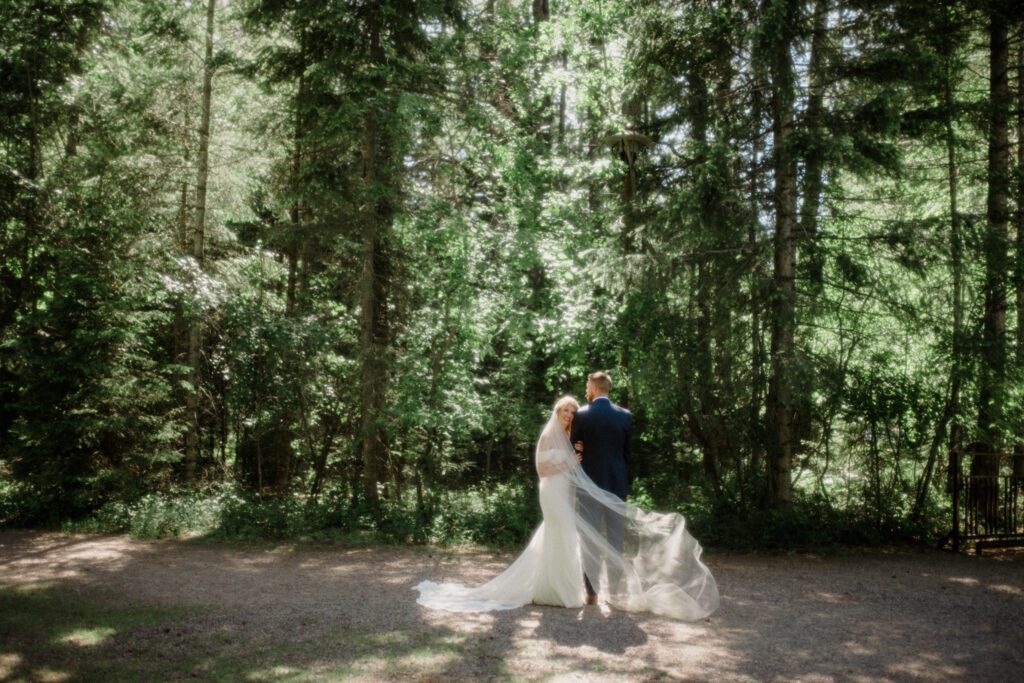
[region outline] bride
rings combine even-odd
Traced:
[[[699,620],[718,608],[719,598],[715,580],[700,559],[702,548],[686,529],[684,518],[677,513],[645,512],[597,486],[584,472],[568,439],[578,403],[569,395],[558,400],[539,438],[536,450],[536,469],[540,478],[539,495],[543,519],[523,553],[504,571],[480,587],[470,588],[457,584],[425,581],[413,588],[421,593],[417,602],[425,607],[460,612],[478,612],[511,609],[531,603],[580,608],[585,602],[583,577],[586,573],[599,597],[618,609],[645,611],[685,620]],[[617,549],[604,532],[586,521],[600,516],[579,514],[578,508],[593,510],[602,507],[606,521],[612,514],[625,531],[623,545]]]

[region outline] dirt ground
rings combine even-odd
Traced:
[[[846,551],[830,556],[704,553],[723,594],[720,609],[706,621],[684,623],[650,615],[616,612],[603,605],[574,609],[529,606],[508,612],[468,615],[429,611],[417,605],[412,587],[424,579],[479,583],[501,570],[511,557],[480,552],[452,553],[402,548],[348,549],[287,544],[244,547],[182,541],[145,541],[124,537],[0,531],[0,586],[11,591],[46,585],[64,595],[93,596],[111,607],[171,606],[183,613],[173,628],[141,628],[95,656],[114,657],[125,649],[156,658],[182,657],[181,679],[296,680],[654,680],[749,681],[1020,680],[1024,667],[1024,552],[994,553],[981,558],[936,551]],[[0,681],[39,677],[11,667],[32,657],[31,645],[0,632]],[[202,657],[189,657],[159,640],[172,630],[204,650]]]

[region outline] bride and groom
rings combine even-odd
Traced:
[[[535,453],[542,521],[523,552],[503,572],[481,586],[470,588],[459,584],[424,581],[415,587],[420,593],[417,603],[432,608],[464,613],[511,609],[531,603],[578,608],[601,599],[617,609],[645,611],[686,620],[698,620],[718,608],[719,597],[715,580],[700,559],[702,549],[686,528],[685,520],[680,514],[645,511],[625,501],[628,485],[626,466],[630,457],[632,429],[630,412],[610,402],[611,378],[604,372],[589,374],[586,389],[588,405],[580,407],[571,395],[559,399],[540,435]]]

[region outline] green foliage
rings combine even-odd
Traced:
[[[439,509],[430,526],[428,541],[441,545],[475,544],[496,547],[507,547],[520,544],[526,540],[539,522],[539,509],[535,488],[512,483],[471,490],[458,494],[449,494],[448,499]]]
[[[985,368],[986,173],[988,96],[985,12],[964,3],[829,2],[761,2],[571,1],[555,3],[412,2],[348,3],[248,0],[218,11],[206,249],[202,268],[191,256],[204,22],[203,3],[118,2],[8,2],[1,17],[0,181],[0,524],[126,531],[137,535],[514,545],[526,539],[538,520],[531,448],[552,404],[561,393],[581,395],[587,371],[608,369],[635,418],[634,499],[645,507],[684,510],[701,540],[716,546],[785,548],[941,535],[949,513],[944,483],[947,448],[988,431],[974,427]],[[769,380],[777,302],[770,91],[791,81],[795,115],[789,142],[798,170],[795,345],[788,373],[796,435],[793,511],[766,513]],[[1019,405],[1024,388],[1017,302],[1012,301],[1004,332],[1006,405]],[[199,481],[182,480],[186,396],[199,391]],[[362,304],[366,263],[377,266],[380,333],[369,358]],[[367,423],[376,429],[378,507],[366,500],[363,442]],[[995,426],[1009,444],[1020,440],[1021,412],[1007,407]],[[202,332],[197,387],[189,381],[187,329]],[[609,145],[628,131],[651,141],[634,149]],[[963,325],[954,331],[954,279],[961,283]],[[380,368],[379,385],[362,386],[370,362]],[[949,197],[950,153],[961,189]],[[783,74],[786,53],[800,66]]]
[[[229,503],[229,494],[208,494],[201,492],[182,492],[169,494],[147,494],[132,503],[108,502],[84,520],[64,523],[63,530],[81,532],[128,533],[140,538],[169,538],[195,535],[209,532],[216,527]]]
[[[540,521],[535,488],[501,483],[489,489],[448,494],[433,516],[418,515],[411,501],[385,501],[377,511],[353,502],[337,490],[328,491],[318,500],[255,494],[241,489],[231,489],[146,494],[133,502],[108,502],[84,519],[63,522],[61,529],[71,532],[127,533],[140,538],[206,538],[230,541],[295,539],[340,542],[352,545],[371,543],[429,543],[441,546],[480,545],[504,549],[524,542]],[[21,506],[31,506],[34,496],[16,486],[6,486],[0,492],[0,525],[18,525],[27,517]]]
[[[891,543],[905,543],[923,539],[932,539],[938,530],[923,528],[903,518],[894,521],[891,526],[880,528],[871,519],[855,509],[840,510],[831,501],[820,495],[811,494],[798,496],[791,511],[748,509],[739,509],[726,502],[703,501],[684,505],[680,510],[688,520],[691,530],[706,547],[740,550],[830,551],[842,546],[884,545]]]

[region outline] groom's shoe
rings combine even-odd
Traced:
[[[586,605],[593,605],[597,604],[597,594],[586,594]]]

